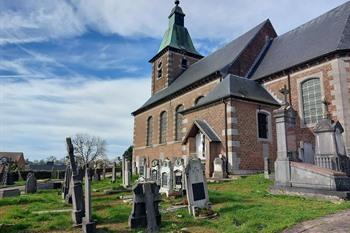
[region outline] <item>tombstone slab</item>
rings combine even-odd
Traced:
[[[147,228],[148,232],[158,232],[160,225],[161,221],[161,217],[158,206],[161,199],[159,192],[159,187],[156,183],[152,181],[146,182],[138,182],[133,188],[133,208],[131,214],[129,218],[129,227],[133,229],[140,228]]]
[[[37,191],[37,180],[34,174],[34,173],[29,172],[31,173],[28,173],[25,186],[25,192],[26,194],[31,193],[36,193]]]
[[[161,162],[160,175],[161,180],[160,189],[160,193],[164,193],[168,196],[172,193],[173,189],[173,169],[172,162],[168,159],[166,159]]]
[[[193,158],[189,160],[185,170],[186,186],[189,213],[194,216],[198,216],[198,210],[203,209],[210,209],[210,205],[209,200],[207,184],[203,169],[203,166],[200,159]]]
[[[19,188],[3,188],[5,189],[0,189],[0,198],[13,197],[20,196],[20,192]]]
[[[213,164],[214,162],[214,171],[212,177],[212,178],[217,179],[221,179],[225,178],[224,171],[225,167],[224,169],[224,162],[221,158],[217,157],[216,159],[215,157]]]

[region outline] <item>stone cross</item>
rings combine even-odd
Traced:
[[[159,192],[159,186],[153,181],[149,181],[147,182],[138,182],[133,188],[133,208],[131,213],[129,217],[129,225],[132,229],[143,228],[147,228],[147,232],[158,232],[161,222],[161,217],[158,206],[161,199]]]
[[[77,168],[74,155],[74,148],[72,143],[71,138],[66,138],[67,149],[72,173],[72,181],[73,179],[72,186],[72,203],[73,205],[72,218],[74,225],[79,225],[82,223],[82,219],[84,215],[83,204],[83,197],[82,184],[78,176]]]
[[[37,180],[34,174],[35,173],[29,172],[31,173],[28,173],[25,186],[25,192],[26,194],[31,193],[36,193],[37,191]]]
[[[290,93],[289,88],[288,90],[286,85],[285,84],[283,88],[278,91],[282,94],[283,94],[284,98],[284,105],[289,105],[288,101],[287,101],[289,93]]]

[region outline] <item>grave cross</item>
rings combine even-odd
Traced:
[[[286,85],[284,85],[284,87],[279,90],[280,93],[284,95],[284,105],[289,105],[288,101],[287,100],[288,96],[290,92],[289,93],[289,88],[288,90]]]

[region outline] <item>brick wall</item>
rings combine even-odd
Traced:
[[[281,77],[276,78],[271,81],[265,82],[264,85],[272,94],[280,100],[283,101],[284,99],[283,95],[279,91],[285,84],[290,91],[288,100],[293,108],[298,114],[296,121],[296,128],[294,132],[296,140],[296,144],[295,148],[298,147],[300,141],[307,142],[315,145],[313,131],[314,124],[312,125],[305,126],[303,122],[303,118],[302,109],[300,105],[301,99],[301,92],[300,87],[301,83],[309,78],[316,77],[320,78],[321,82],[321,87],[323,90],[323,94],[327,101],[330,103],[329,108],[330,113],[333,120],[337,120],[337,106],[336,106],[334,93],[331,92],[334,90],[334,83],[333,85],[334,76],[332,72],[334,68],[330,60],[321,64],[311,67],[299,70],[289,74]]]
[[[184,70],[181,65],[182,58],[186,58],[188,65],[189,66],[199,60],[198,58],[194,58],[190,56],[172,51],[168,50],[152,63],[152,95],[169,86]],[[162,78],[158,78],[158,65],[161,61],[162,63]]]
[[[159,105],[147,111],[141,113],[134,117],[134,156],[145,156],[150,158],[149,162],[155,159],[159,159],[160,156],[165,158],[178,157],[182,156],[182,147],[181,142],[175,142],[175,110],[179,105],[183,105],[185,109],[192,107],[196,98],[200,96],[207,95],[216,85],[220,81],[217,79],[200,87],[199,87],[192,91],[184,94],[169,101]],[[160,113],[167,110],[167,143],[160,145],[159,142],[159,121]],[[146,123],[149,116],[153,116],[153,127],[152,146],[146,147],[146,129],[147,125]]]

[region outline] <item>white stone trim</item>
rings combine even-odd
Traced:
[[[232,113],[230,112],[235,113],[236,112],[236,108],[233,106],[228,106],[227,109],[227,113]]]
[[[238,117],[228,117],[227,120],[228,125],[229,124],[234,123],[232,124],[237,124],[238,123],[237,118]]]
[[[227,134],[231,136],[235,136],[239,135],[238,129],[228,129],[227,132]]]
[[[228,142],[228,146],[231,147],[240,147],[240,141],[233,141],[229,140]]]

